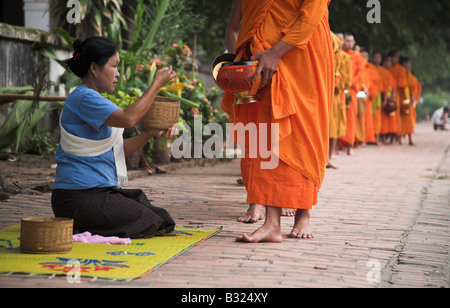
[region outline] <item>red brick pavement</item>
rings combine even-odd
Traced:
[[[80,284],[70,285],[63,276],[50,277],[15,274],[0,274],[0,287],[135,287],[188,288],[227,287],[236,288],[341,287],[449,287],[450,207],[450,133],[432,131],[429,124],[418,124],[415,136],[417,146],[400,145],[388,146],[366,146],[358,150],[355,156],[349,157],[342,152],[335,160],[340,169],[327,171],[324,184],[319,193],[319,203],[312,212],[312,224],[315,235],[314,240],[300,240],[287,238],[294,219],[286,217],[282,218],[284,239],[282,244],[265,243],[247,244],[234,242],[237,235],[255,230],[262,222],[253,225],[238,223],[235,219],[246,210],[244,188],[237,185],[236,180],[239,176],[239,162],[235,161],[203,167],[180,169],[164,175],[140,177],[131,181],[130,186],[143,189],[155,205],[167,208],[179,225],[205,228],[223,226],[223,231],[142,278],[127,282],[83,278]],[[21,217],[33,215],[52,215],[50,207],[50,194],[35,195],[18,195],[0,204],[0,228],[19,223]]]

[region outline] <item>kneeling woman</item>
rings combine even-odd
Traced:
[[[84,41],[78,40],[74,43],[73,57],[66,62],[70,70],[82,80],[82,85],[75,89],[66,100],[60,120],[61,140],[55,156],[57,164],[56,177],[52,193],[52,208],[56,217],[74,218],[74,232],[88,231],[93,234],[134,238],[148,237],[173,231],[175,223],[167,211],[151,205],[142,190],[122,189],[127,183],[127,175],[125,157],[142,148],[154,136],[144,133],[124,141],[122,135],[124,128],[131,128],[147,113],[159,89],[178,75],[170,68],[158,70],[152,84],[141,97],[127,108],[123,110],[100,94],[106,92],[113,93],[119,77],[118,67],[120,60],[115,44],[104,38],[94,37]],[[172,137],[170,130],[158,134],[168,139]]]

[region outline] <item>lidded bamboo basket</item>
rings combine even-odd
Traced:
[[[165,131],[171,127],[179,121],[180,109],[180,101],[175,99],[169,98],[162,96],[157,96],[155,99],[146,115],[141,119],[137,125],[138,130],[141,132],[148,132],[156,134],[160,131]]]
[[[36,217],[21,218],[20,237],[20,248],[23,253],[38,254],[52,254],[67,253],[72,250],[73,224],[73,219],[63,218]]]

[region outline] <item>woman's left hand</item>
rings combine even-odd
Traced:
[[[156,136],[158,138],[172,139],[173,138],[177,136],[176,129],[172,128],[167,129],[169,130],[164,131],[160,131]]]

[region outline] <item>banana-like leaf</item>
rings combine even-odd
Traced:
[[[61,28],[58,28],[55,30],[57,34],[61,37],[62,41],[62,43],[66,46],[70,48],[72,48],[72,39],[68,31],[65,30]]]
[[[168,92],[163,90],[158,93],[171,98],[176,99],[180,101],[180,103],[192,108],[198,108],[199,106],[200,105],[192,101],[176,95],[170,92]]]
[[[0,94],[23,94],[27,92],[34,91],[34,88],[31,86],[25,86],[21,87],[16,87],[4,88],[0,88]],[[0,106],[6,104],[13,102],[13,100],[0,100]]]
[[[170,0],[159,0],[157,5],[157,11],[155,20],[154,20],[151,28],[144,42],[138,51],[138,55],[142,55],[150,50],[153,45],[153,41],[157,31],[165,15],[170,3]]]
[[[156,68],[156,63],[152,63],[151,67],[150,68],[148,77],[147,86],[149,87],[153,82],[157,67]]]
[[[50,109],[48,107],[48,102],[39,102],[35,107],[31,101],[19,101],[14,104],[13,108],[0,129],[0,148],[1,148],[13,145],[15,151],[18,150],[24,138],[37,124]]]

